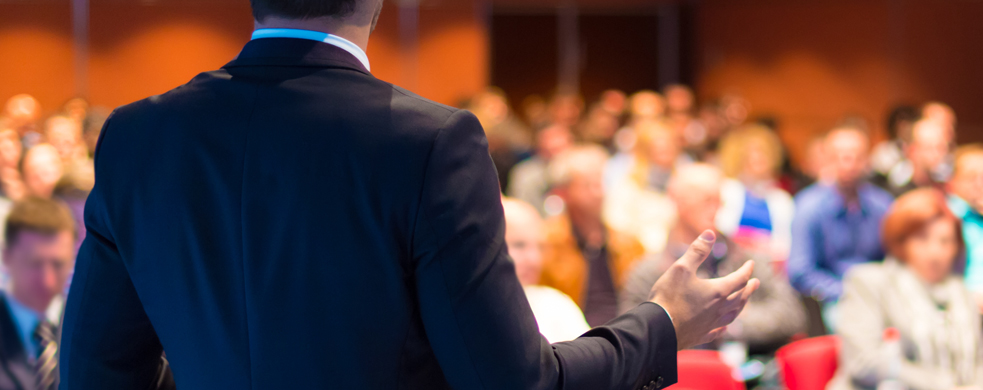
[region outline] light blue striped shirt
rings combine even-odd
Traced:
[[[252,40],[270,38],[286,38],[305,39],[327,43],[340,48],[355,56],[367,70],[371,71],[369,60],[365,52],[362,48],[350,41],[341,37],[332,34],[316,31],[296,29],[274,29],[259,29],[254,31],[252,35]]]

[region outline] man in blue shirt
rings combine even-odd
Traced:
[[[844,127],[832,130],[826,137],[825,148],[827,163],[835,175],[835,181],[831,183],[817,183],[800,192],[796,198],[796,213],[793,220],[791,253],[788,263],[788,270],[791,283],[803,295],[810,296],[823,303],[834,303],[842,294],[842,276],[854,264],[882,260],[885,255],[881,242],[881,221],[893,200],[891,195],[867,182],[865,176],[867,172],[869,141],[867,134],[860,129]]]
[[[983,302],[983,145],[976,144],[960,147],[956,153],[956,160],[953,175],[947,186],[950,194],[949,201],[950,207],[955,215],[963,221],[963,230],[966,246],[966,261],[965,284],[977,297],[977,302]]]
[[[11,284],[9,290],[0,296],[0,339],[4,340],[0,352],[0,388],[39,389],[53,389],[57,387],[58,371],[56,355],[58,348],[56,334],[63,301],[61,297],[74,264],[75,250],[76,226],[70,210],[62,204],[55,201],[38,198],[29,198],[14,205],[6,221],[5,232],[6,246],[3,252],[3,261],[9,274]]]

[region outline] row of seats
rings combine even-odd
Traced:
[[[788,390],[823,390],[835,374],[838,363],[839,341],[836,336],[822,336],[796,341],[777,350],[776,357],[783,381]],[[685,350],[678,353],[678,382],[668,390],[745,390],[745,385],[732,377],[732,368],[723,362],[719,352],[707,350]]]

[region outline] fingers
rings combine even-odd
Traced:
[[[760,281],[757,279],[751,279],[743,288],[731,294],[727,299],[728,302],[746,302],[754,291],[756,291],[760,286]]]
[[[688,268],[694,271],[702,264],[711,252],[716,238],[712,230],[707,230],[702,233],[700,237],[695,240],[684,255],[678,261],[680,262]]]
[[[745,288],[750,280],[754,269],[754,262],[749,260],[741,268],[734,272],[718,279],[716,281],[724,292],[728,296]]]

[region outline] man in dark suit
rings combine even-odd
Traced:
[[[549,345],[541,335],[507,255],[500,192],[481,126],[471,113],[436,104],[372,77],[364,51],[383,0],[252,0],[258,29],[237,59],[220,70],[204,73],[171,92],[116,109],[104,128],[95,159],[97,181],[84,213],[88,234],[81,249],[65,315],[62,355],[62,389],[137,389],[152,383],[161,350],[166,350],[178,389],[442,389],[657,389],[675,382],[675,350],[713,339],[735,317],[757,285],[749,265],[721,280],[699,280],[693,275],[715,240],[710,232],[659,281],[659,292],[649,301],[574,341]]]
[[[57,387],[58,371],[56,355],[58,324],[63,302],[61,297],[75,259],[76,225],[69,209],[57,201],[31,197],[15,204],[5,222],[5,246],[3,252],[3,260],[11,285],[0,297],[0,389],[53,389]]]

